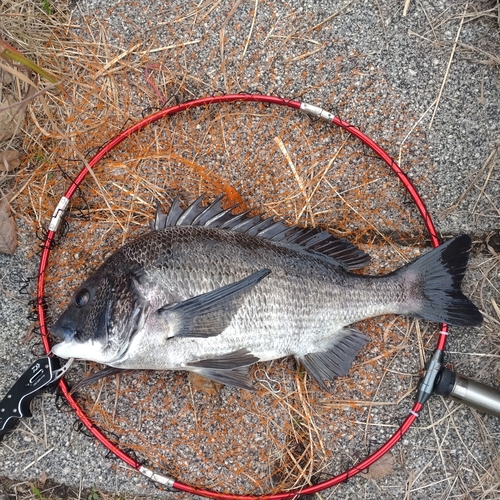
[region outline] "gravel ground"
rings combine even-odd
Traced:
[[[180,7],[173,1],[159,14],[162,3],[155,0],[115,3],[102,0],[79,0],[75,5],[70,29],[77,30],[87,24],[96,34],[100,25],[107,24],[107,43],[119,54],[141,40],[152,48],[208,36],[199,51],[194,44],[186,48],[188,71],[210,85],[195,89],[210,95],[218,89],[235,92],[235,85],[228,85],[220,61],[208,56],[219,48],[219,32],[226,19],[227,52],[247,38],[256,4],[257,14],[247,56],[265,68],[259,80],[259,90],[293,97],[301,94],[306,80],[309,90],[300,99],[315,104],[331,103],[367,132],[381,130],[382,139],[391,142],[391,127],[377,129],[380,119],[399,123],[409,133],[417,121],[420,125],[417,146],[425,152],[426,161],[421,165],[411,165],[411,177],[425,179],[420,188],[440,234],[447,237],[465,232],[472,234],[476,245],[466,285],[470,291],[481,281],[488,258],[484,243],[487,234],[498,233],[500,183],[497,154],[492,163],[485,163],[498,143],[500,123],[499,5],[491,1],[467,3],[459,2],[408,1],[408,13],[403,15],[404,2],[353,1],[342,2],[314,0],[272,3],[272,11],[276,12],[281,34],[323,23],[320,31],[310,31],[310,36],[325,44],[322,51],[308,58],[303,67],[306,76],[279,86],[279,71],[286,72],[284,61],[297,55],[297,46],[283,44],[279,54],[267,49],[268,38],[259,34],[259,26],[269,26],[270,2],[204,2],[206,11],[214,7],[206,22],[193,25],[189,33],[172,30],[168,22]],[[499,499],[500,472],[499,467],[500,421],[436,397],[432,399],[415,426],[394,450],[390,475],[375,471],[322,493],[320,498],[412,499],[439,498]],[[33,419],[21,421],[18,430],[0,444],[0,498],[30,498],[28,484],[44,484],[46,497],[74,498],[113,497],[179,498],[179,494],[159,491],[140,475],[106,456],[102,446],[75,429],[75,415],[55,406],[55,396],[47,393],[33,402]],[[14,256],[0,255],[0,395],[5,393],[14,380],[42,351],[36,339],[26,342],[25,337],[34,323],[28,318],[29,296],[19,292],[24,278],[36,275],[36,260],[28,257],[35,236],[20,222],[20,247]],[[454,329],[449,343],[450,359],[461,373],[498,386],[500,381],[490,336],[484,329]],[[373,116],[366,113],[366,106],[341,101],[348,88],[360,89],[355,95],[363,100],[363,78],[367,75],[382,95],[380,101],[367,97],[373,108]],[[341,80],[320,70],[325,60],[341,57]],[[489,304],[500,284],[498,268],[492,273],[484,299]],[[251,65],[239,77],[240,90],[256,87]],[[269,58],[273,58],[274,81],[266,78]],[[225,70],[228,75],[235,71],[228,55]],[[390,117],[382,117],[376,106],[392,111]],[[330,84],[317,87],[322,79],[332,77]],[[395,411],[398,420],[407,409]]]

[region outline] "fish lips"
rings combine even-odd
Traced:
[[[62,320],[61,322],[62,316],[51,326],[49,327],[49,331],[53,334],[60,339],[64,341],[68,341],[72,340],[75,335],[76,331],[75,326],[67,323],[63,324]]]

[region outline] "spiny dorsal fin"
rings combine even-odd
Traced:
[[[316,228],[304,228],[297,226],[288,226],[281,221],[261,216],[249,216],[250,210],[236,215],[232,213],[236,206],[224,210],[221,205],[222,196],[206,206],[202,205],[206,195],[202,195],[184,210],[181,208],[179,198],[175,198],[167,214],[164,214],[158,205],[155,221],[150,224],[152,229],[159,230],[169,227],[190,225],[226,229],[264,238],[292,248],[325,258],[338,264],[348,270],[361,268],[367,265],[370,259],[367,254],[351,243],[332,235],[327,231]]]

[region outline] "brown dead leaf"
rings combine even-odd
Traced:
[[[13,80],[13,76],[9,72],[2,69],[0,69],[0,83],[2,83],[4,85],[9,85]]]
[[[12,255],[15,251],[17,247],[17,238],[15,222],[11,215],[9,205],[5,198],[0,201],[0,252]]]
[[[13,96],[7,94],[0,103],[0,141],[9,140],[23,123],[25,114],[25,106],[19,106],[9,107],[18,102]],[[9,109],[2,109],[7,108]]]
[[[373,464],[369,468],[367,472],[360,474],[364,477],[369,479],[378,480],[392,474],[394,470],[395,459],[391,452],[388,452],[379,459]]]
[[[44,487],[46,482],[47,482],[48,477],[46,473],[47,472],[42,471],[40,478],[40,487],[42,488]]]
[[[21,154],[17,151],[12,149],[8,149],[0,153],[0,172],[10,172],[19,167],[21,160]]]

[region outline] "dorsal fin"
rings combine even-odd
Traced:
[[[264,238],[288,247],[321,257],[340,265],[347,270],[362,268],[368,264],[370,260],[369,256],[359,248],[345,240],[338,238],[327,231],[316,228],[304,228],[297,226],[288,226],[281,221],[261,216],[249,216],[250,210],[236,215],[232,213],[236,206],[224,210],[221,205],[222,196],[206,206],[202,205],[206,195],[202,195],[184,210],[181,207],[178,197],[175,198],[167,214],[164,214],[158,205],[155,221],[150,224],[152,229],[159,230],[169,227],[190,225],[226,229]]]

